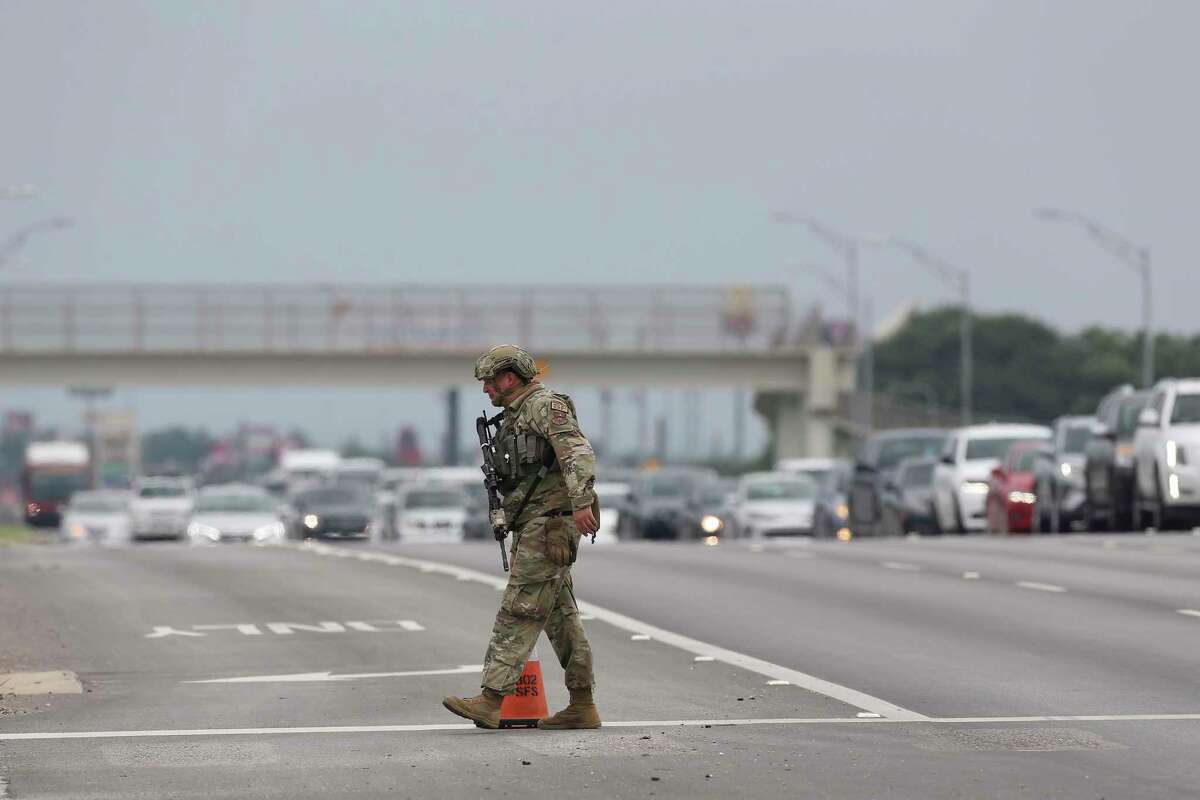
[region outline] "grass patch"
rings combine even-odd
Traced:
[[[15,544],[25,544],[33,541],[33,536],[30,530],[23,525],[0,524],[0,546]]]

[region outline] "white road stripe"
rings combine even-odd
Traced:
[[[1200,610],[1190,609],[1179,609],[1178,613],[1185,615],[1191,616],[1200,617]]]
[[[647,641],[652,638],[647,634],[635,634],[630,637],[632,641]]]
[[[482,673],[483,665],[462,665],[455,668],[393,672],[349,674],[335,674],[327,672],[263,675],[201,680],[183,681],[181,683],[204,684],[229,683],[317,682],[340,681],[389,677],[433,676],[440,675],[475,674]]]
[[[1068,590],[1063,587],[1055,585],[1035,582],[1022,581],[1016,583],[1017,586],[1033,590],[1058,593],[1066,592]]]
[[[989,724],[1055,722],[1133,722],[1160,721],[1200,721],[1200,713],[1188,714],[1160,714],[1088,715],[934,718],[906,719],[874,717],[693,719],[679,720],[605,721],[602,725],[606,728],[709,727],[772,725],[909,723],[914,724]],[[105,731],[67,731],[12,733],[0,732],[0,741],[60,740],[75,739],[235,736],[254,736],[280,734],[414,733],[464,730],[475,731],[477,727],[469,723],[439,723],[398,725],[204,729],[119,730]]]
[[[714,657],[710,656],[701,656],[695,656],[693,659],[694,662],[711,662],[715,661]]]
[[[970,571],[962,573],[962,578],[968,580],[977,580],[981,577],[979,572]]]
[[[904,571],[921,571],[921,566],[900,562],[888,561],[886,562],[881,562],[880,565],[885,568]]]
[[[925,715],[901,707],[881,699],[809,674],[665,630],[587,602],[578,602],[579,610],[613,626],[631,632],[636,637],[647,637],[697,655],[711,655],[717,660],[775,680],[785,680],[795,685],[840,701],[863,711],[870,711],[892,719],[919,720],[926,719]],[[418,569],[423,572],[449,575],[461,580],[472,580],[501,590],[508,583],[505,579],[474,570],[443,563],[390,555],[386,555],[390,563]],[[319,554],[336,554],[342,549],[319,543],[312,543],[300,547]],[[375,560],[380,560],[386,554],[374,553]]]

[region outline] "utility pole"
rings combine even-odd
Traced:
[[[445,398],[446,406],[446,419],[445,436],[443,446],[443,463],[449,466],[458,465],[458,452],[460,436],[459,425],[459,390],[456,386],[447,390]]]
[[[1035,209],[1034,216],[1043,221],[1073,224],[1084,229],[1091,239],[1130,269],[1138,273],[1141,279],[1142,307],[1141,311],[1143,335],[1142,348],[1142,386],[1148,388],[1154,383],[1154,341],[1152,311],[1151,253],[1149,247],[1138,245],[1092,219],[1081,214],[1054,208]]]
[[[960,339],[960,365],[961,425],[971,425],[973,415],[973,368],[972,315],[970,301],[970,275],[967,270],[957,267],[934,255],[924,248],[906,239],[892,236],[884,238],[884,243],[906,253],[916,262],[941,279],[956,290],[961,304],[959,333]]]

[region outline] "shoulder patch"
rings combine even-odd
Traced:
[[[552,411],[563,412],[569,412],[569,407],[566,402],[557,398],[555,398],[550,401],[550,407]]]

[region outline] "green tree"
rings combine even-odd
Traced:
[[[198,472],[200,462],[209,454],[216,439],[207,432],[201,429],[190,430],[182,426],[174,426],[148,433],[142,437],[142,461],[147,468],[169,468],[187,472]]]

